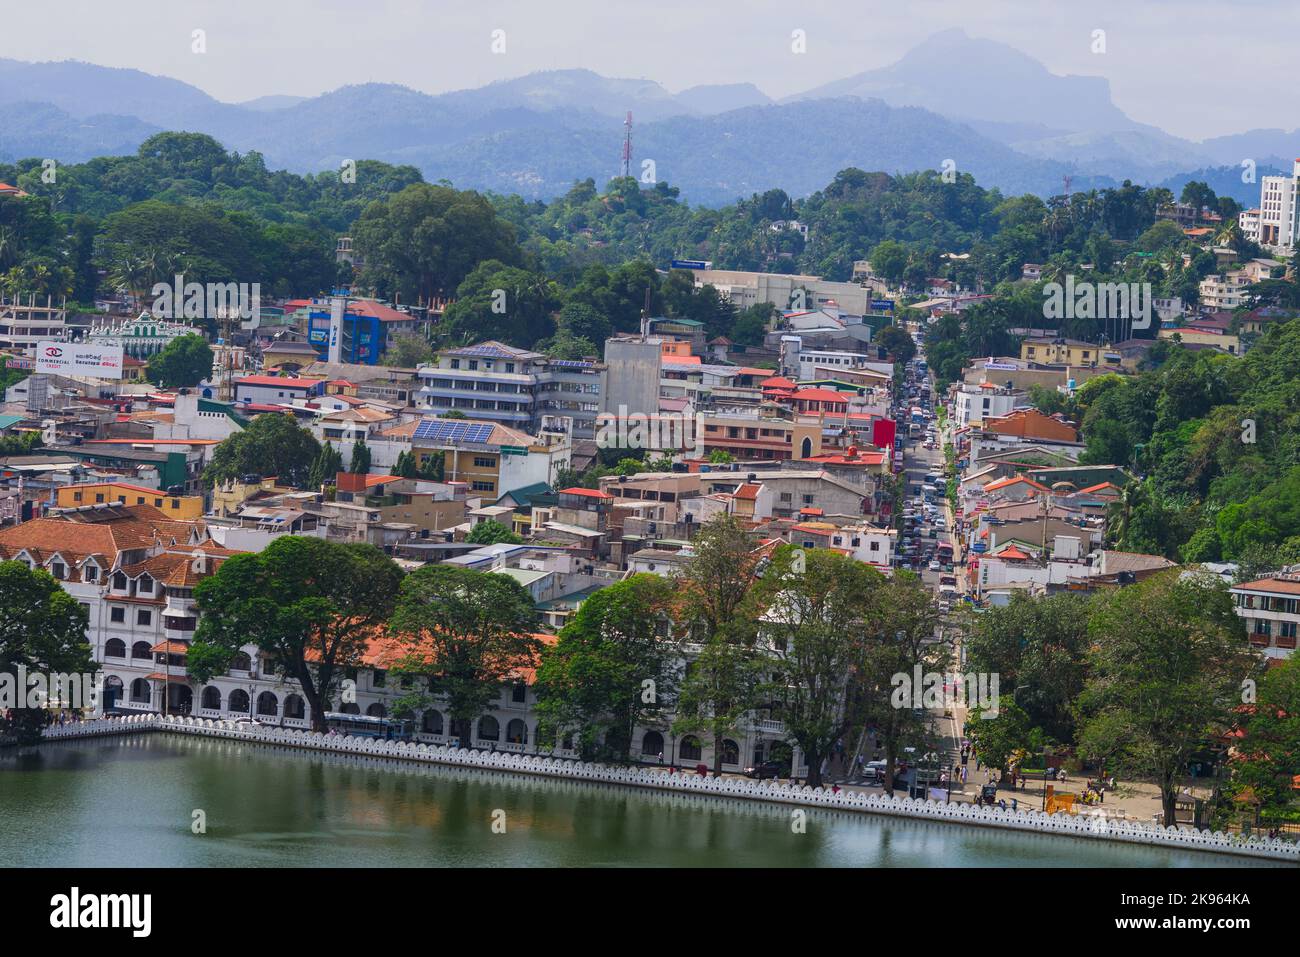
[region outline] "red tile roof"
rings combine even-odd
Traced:
[[[590,489],[579,487],[572,487],[567,489],[561,490],[559,494],[575,495],[592,498],[605,499],[613,498],[613,496],[601,490]]]

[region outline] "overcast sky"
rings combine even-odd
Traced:
[[[474,0],[64,0],[55,3],[5,3],[0,56],[25,60],[76,59],[177,77],[224,101],[240,101],[268,94],[314,95],[352,82],[395,82],[429,93],[472,87],[542,69],[584,67],[605,75],[656,79],[673,92],[700,83],[752,82],[771,96],[780,97],[894,61],[929,34],[952,27],[1014,46],[1042,61],[1052,72],[1105,76],[1117,105],[1135,119],[1193,139],[1263,127],[1300,126],[1300,87],[1291,81],[1300,26],[1300,2],[1287,0],[1091,0],[1085,12],[1075,0]],[[790,55],[791,31],[806,31],[807,56]],[[1099,56],[1089,49],[1093,29],[1106,30],[1107,51]],[[193,30],[206,31],[207,53],[191,52]],[[505,30],[506,53],[491,52],[492,31]]]

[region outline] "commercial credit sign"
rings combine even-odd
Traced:
[[[35,370],[36,374],[82,375],[111,379],[122,379],[124,350],[121,345],[113,346],[53,341],[42,341],[37,344]]]

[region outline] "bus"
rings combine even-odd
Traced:
[[[337,712],[327,712],[325,716],[327,729],[342,735],[389,740],[410,740],[413,736],[413,724],[410,720],[392,719],[375,716]]]

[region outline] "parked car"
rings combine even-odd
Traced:
[[[928,566],[929,570],[935,572],[941,571],[941,563],[936,560],[931,560]]]
[[[760,780],[771,778],[776,779],[789,773],[780,762],[769,760],[745,769],[744,774],[748,777]]]

